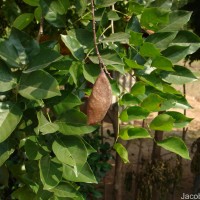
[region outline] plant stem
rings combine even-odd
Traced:
[[[37,39],[38,43],[39,43],[41,35],[43,35],[43,29],[44,21],[44,17],[41,17],[39,31],[38,32]]]
[[[97,43],[96,31],[95,24],[96,24],[95,19],[95,11],[94,4],[94,0],[91,0],[92,16],[92,20],[93,34],[94,44],[96,51],[97,56],[99,61],[99,65],[102,71],[103,70],[104,70],[108,76],[112,79],[112,78],[105,65],[103,62],[103,61],[99,52],[98,46]]]

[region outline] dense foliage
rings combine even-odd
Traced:
[[[85,199],[84,195],[80,191],[86,186],[81,183],[98,183],[91,168],[90,163],[96,174],[100,179],[102,175],[97,173],[95,162],[103,162],[104,172],[110,168],[105,163],[110,157],[100,158],[93,152],[110,151],[110,146],[106,143],[96,147],[86,135],[98,131],[100,125],[88,125],[86,115],[82,106],[85,100],[91,93],[92,86],[100,72],[99,62],[94,45],[94,37],[96,35],[101,58],[109,71],[125,76],[129,73],[136,81],[131,87],[131,91],[123,90],[118,79],[110,79],[113,95],[117,97],[118,102],[123,109],[119,116],[119,120],[125,123],[136,120],[144,120],[152,113],[160,113],[148,124],[148,128],[126,125],[117,132],[116,142],[113,147],[126,164],[128,161],[128,152],[118,139],[129,140],[140,138],[154,139],[154,131],[170,131],[174,128],[183,128],[192,120],[181,113],[176,111],[168,111],[172,108],[187,109],[191,107],[181,92],[175,89],[172,84],[182,85],[196,80],[195,75],[188,69],[176,63],[181,60],[187,55],[194,53],[200,46],[200,37],[183,28],[190,18],[191,12],[180,10],[175,10],[171,0],[145,0],[131,0],[127,1],[113,0],[95,0],[95,8],[96,34],[94,35],[90,1],[84,0],[23,0],[1,1],[1,11],[0,15],[2,19],[0,46],[0,167],[1,194],[3,199],[44,199],[58,200],[67,199]],[[185,144],[180,137],[169,137],[157,142],[157,145],[175,153],[189,160],[189,153]]]

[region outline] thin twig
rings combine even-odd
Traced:
[[[101,70],[104,70],[108,76],[112,79],[112,78],[105,65],[103,61],[99,52],[98,46],[97,44],[96,33],[95,22],[96,24],[95,19],[95,11],[94,4],[94,0],[91,0],[92,16],[93,33],[94,39],[94,44],[96,51],[97,56],[99,61],[99,63]]]
[[[38,32],[37,39],[38,43],[39,43],[41,35],[43,35],[43,27],[44,21],[44,17],[41,17],[39,31]]]

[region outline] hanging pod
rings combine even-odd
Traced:
[[[102,121],[106,114],[112,102],[112,92],[110,84],[108,79],[104,71],[102,69],[101,72],[98,77],[93,87],[92,92],[89,98],[87,106],[87,122],[89,125],[96,124]]]

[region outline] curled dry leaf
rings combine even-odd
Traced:
[[[98,123],[102,121],[106,114],[112,102],[112,92],[110,84],[108,79],[105,74],[103,70],[102,70],[97,79],[93,87],[92,92],[89,98],[87,106],[87,123],[90,125]]]

